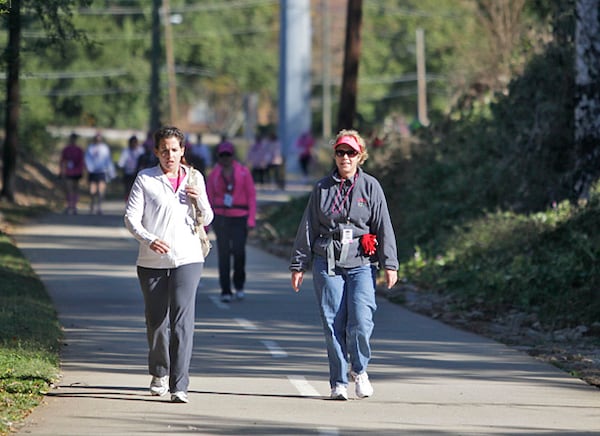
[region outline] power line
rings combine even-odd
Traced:
[[[417,81],[418,78],[416,73],[410,73],[400,76],[379,76],[381,77],[375,76],[368,77],[362,78],[364,79],[359,78],[359,84],[364,85],[369,85],[388,84],[399,83],[412,82]],[[427,81],[443,79],[444,75],[428,74],[426,76]]]
[[[218,12],[224,10],[233,9],[248,8],[265,5],[278,4],[280,0],[238,0],[206,5],[193,5],[171,8],[171,13],[200,12]],[[148,13],[149,9],[134,7],[123,7],[117,6],[106,9],[86,8],[82,8],[77,11],[81,15],[92,15],[96,16],[115,15],[144,15]]]
[[[132,73],[122,69],[117,70],[106,70],[84,71],[77,72],[69,71],[22,73],[20,78],[26,80],[48,80],[71,79],[91,78],[100,77],[113,77],[129,75]],[[182,65],[175,65],[175,72],[179,74],[195,76],[214,77],[216,73],[208,69]],[[6,80],[6,74],[0,71],[0,80]]]
[[[265,33],[272,33],[280,31],[278,26],[274,26],[273,28],[252,28],[229,30],[231,29],[215,30],[207,30],[199,32],[185,33],[177,32],[175,40],[190,39],[199,39],[208,36],[213,36],[217,37],[223,35],[247,35]],[[95,41],[118,40],[143,40],[148,39],[150,32],[149,30],[148,33],[138,33],[126,35],[109,34],[87,33],[88,38]],[[22,33],[24,38],[39,39],[45,39],[49,37],[44,31],[26,31]]]
[[[47,80],[52,79],[73,79],[82,78],[105,77],[116,77],[131,74],[122,68],[118,70],[99,70],[91,71],[71,72],[73,71],[65,72],[38,72],[24,73],[19,77],[24,80],[39,79]],[[0,80],[6,80],[6,73],[0,73]]]
[[[21,95],[28,96],[48,96],[46,97],[55,96],[71,97],[90,96],[95,96],[108,95],[121,94],[144,93],[149,93],[149,87],[138,87],[136,88],[100,88],[85,90],[62,90],[40,91],[23,91]]]
[[[381,7],[374,2],[370,1],[371,2],[365,2],[365,10],[375,10],[375,9],[383,11],[384,15],[398,15],[406,17],[441,18],[439,17],[448,18],[456,18],[454,19],[462,18],[462,15],[451,12],[435,12],[435,13],[414,9],[401,8],[385,6]]]

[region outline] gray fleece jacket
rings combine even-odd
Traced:
[[[291,255],[290,271],[307,271],[314,255],[321,256],[331,261],[335,260],[335,266],[349,268],[378,262],[379,268],[398,270],[398,264],[396,240],[383,190],[377,179],[359,168],[354,180],[342,180],[336,170],[316,183],[311,194],[299,226]],[[365,255],[360,244],[360,236],[368,233],[375,234],[378,241],[377,252],[372,256]],[[344,249],[342,243],[343,228],[352,230],[352,240]]]

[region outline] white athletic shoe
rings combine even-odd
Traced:
[[[156,396],[161,396],[165,395],[168,391],[168,376],[159,377],[157,376],[153,376],[150,386],[150,391],[151,395]]]
[[[368,373],[365,371],[360,374],[352,373],[355,383],[355,392],[358,398],[364,398],[372,396],[374,392],[374,390],[369,380]]]
[[[330,398],[333,400],[347,400],[348,398],[347,387],[341,384],[337,384],[334,388],[331,389],[331,394]]]
[[[189,402],[188,397],[186,393],[182,391],[174,392],[171,396],[171,402],[178,403],[187,403]]]

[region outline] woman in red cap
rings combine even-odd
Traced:
[[[233,299],[231,271],[231,261],[233,257],[233,287],[236,291],[235,296],[239,301],[245,297],[244,287],[246,279],[246,274],[245,270],[246,258],[245,248],[249,229],[255,228],[256,220],[256,192],[252,176],[249,170],[234,158],[234,146],[229,142],[221,142],[217,148],[217,163],[207,178],[207,191],[215,215],[212,227],[216,236],[218,255],[219,279],[221,290],[221,301],[229,302]]]
[[[365,398],[374,393],[366,371],[371,356],[370,339],[374,327],[373,316],[376,309],[375,290],[376,269],[383,269],[388,289],[396,283],[398,266],[396,241],[385,197],[380,184],[374,177],[364,172],[361,167],[368,157],[363,138],[355,130],[341,130],[333,142],[334,157],[336,166],[332,173],[318,181],[313,189],[298,229],[290,261],[292,288],[298,293],[305,272],[312,262],[313,281],[325,335],[329,363],[331,398],[337,400],[347,400],[348,368],[355,383],[356,397]]]

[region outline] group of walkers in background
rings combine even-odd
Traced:
[[[119,175],[122,182],[124,199],[126,201],[138,172],[143,169],[156,166],[159,161],[155,154],[152,132],[148,132],[145,139],[142,143],[135,134],[128,138],[127,145],[121,152],[115,166],[110,148],[104,140],[101,133],[97,132],[89,144],[84,148],[78,144],[80,137],[75,133],[71,134],[67,144],[62,150],[60,160],[60,176],[64,181],[66,203],[65,214],[78,214],[80,181],[86,172],[88,177],[90,201],[90,213],[103,214],[102,205],[107,189],[107,184]],[[244,160],[236,155],[237,162],[243,163],[250,171],[256,189],[277,189],[284,190],[286,185],[285,162],[280,141],[274,131],[258,133],[248,149]],[[218,150],[221,143],[229,142],[223,134],[217,146],[210,146],[203,141],[203,134],[198,132],[194,143],[190,142],[190,135],[186,135],[184,141],[184,162],[200,171],[204,177],[208,175],[213,167],[219,163]],[[313,147],[315,142],[310,132],[305,132],[296,141],[295,145],[303,183],[308,182],[310,165],[313,160]]]
[[[69,143],[62,149],[59,166],[61,178],[65,179],[65,186],[67,206],[65,212],[69,214],[77,214],[77,209],[79,198],[79,183],[84,173],[84,167],[88,177],[90,200],[90,213],[102,214],[102,202],[105,195],[107,182],[117,177],[109,146],[104,142],[101,134],[97,133],[84,151],[78,144],[78,134],[72,133],[69,138]]]

